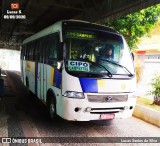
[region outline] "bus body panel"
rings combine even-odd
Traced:
[[[135,79],[135,77],[131,79],[126,80],[122,79],[108,79],[90,78],[86,78],[76,77],[69,75],[64,69],[62,77],[63,75],[62,81],[63,79],[62,86],[62,95],[67,91],[74,91],[88,93],[124,93],[134,92],[136,88]]]
[[[91,79],[90,78],[91,82],[86,81],[84,84],[86,84],[85,85],[84,89],[81,88],[83,88],[80,82],[80,78],[74,77],[70,75],[64,70],[63,69],[62,76],[62,96],[63,97],[59,98],[58,107],[61,106],[61,108],[57,108],[57,111],[58,115],[67,120],[80,121],[99,120],[101,114],[98,113],[92,114],[89,112],[85,112],[86,108],[93,108],[97,109],[101,108],[107,109],[103,112],[108,112],[112,113],[116,112],[115,114],[115,118],[126,118],[131,116],[133,112],[133,110],[135,106],[136,98],[134,95],[135,90],[136,86],[135,81],[135,77],[129,80],[124,80],[108,79]],[[124,95],[128,97],[127,101],[123,102],[109,102],[109,101],[105,103],[101,103],[89,102],[88,97],[86,96],[91,95],[96,96],[103,95],[107,97],[108,95],[113,96],[111,95],[122,96]],[[78,99],[66,97],[63,96],[66,91],[68,91],[83,92],[85,96],[85,99]],[[114,108],[124,108],[125,107],[129,108],[126,110],[120,110],[118,109],[118,113]],[[92,86],[96,86],[97,90],[98,91],[90,91],[92,90]],[[80,109],[80,111],[76,112],[75,111],[76,107]],[[89,92],[85,92],[84,90],[88,90],[91,89]],[[102,110],[98,110],[97,112],[102,112]],[[108,109],[106,108],[111,108],[111,110],[106,110]],[[96,83],[94,84],[92,80]],[[86,89],[85,88],[86,86],[88,88]],[[87,77],[86,80],[88,79]]]
[[[60,72],[59,74],[57,73],[58,71],[49,65],[40,63],[38,63],[37,67],[35,62],[27,61],[23,61],[22,60],[23,64],[27,64],[26,78],[28,78],[29,84],[29,90],[33,92],[36,96],[44,102],[46,102],[47,94],[47,92],[50,88],[55,94],[56,95],[61,96],[61,81],[59,81],[61,77]],[[22,80],[22,81],[25,85],[25,81]],[[36,73],[35,69],[36,71],[37,69],[37,75]]]
[[[30,90],[34,93],[35,87],[34,88],[35,81],[34,83],[35,77],[35,62],[30,61],[26,61],[26,70],[27,68],[26,73],[26,78],[28,81],[28,85]],[[26,83],[27,85],[27,80]]]
[[[65,70],[65,68],[62,72],[63,76],[62,74],[62,95],[67,91],[72,91],[83,92],[78,78],[73,76],[69,75],[68,74]]]

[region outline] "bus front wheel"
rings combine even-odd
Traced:
[[[49,100],[48,108],[49,112],[49,116],[51,120],[55,120],[57,116],[56,113],[56,106],[55,101],[53,97],[52,96]]]

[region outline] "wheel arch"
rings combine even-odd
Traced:
[[[53,89],[48,89],[46,97],[46,105],[48,105],[51,97],[52,99],[53,97],[53,99],[56,105],[56,95]]]

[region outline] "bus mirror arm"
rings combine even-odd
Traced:
[[[134,62],[134,53],[132,51],[131,54],[133,60]]]

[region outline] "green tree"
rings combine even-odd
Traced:
[[[160,4],[157,4],[159,5],[149,7],[149,8],[144,9],[138,12],[136,12],[112,21],[107,23],[106,25],[113,28],[114,29],[120,32],[126,39],[128,43],[130,48],[133,49],[135,48],[137,43],[139,42],[139,38],[143,36],[148,33],[151,29],[155,27],[155,25],[157,22],[160,16]]]
[[[153,104],[160,105],[160,73],[156,73],[153,79],[152,78],[151,87],[152,85],[152,89],[153,90],[149,91],[149,94],[154,96],[154,100]]]

